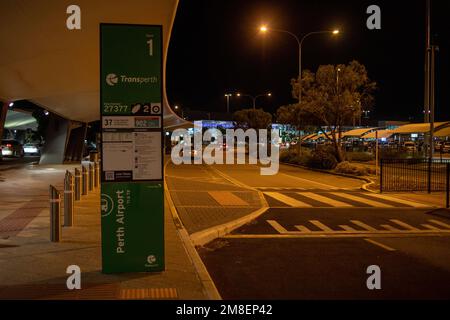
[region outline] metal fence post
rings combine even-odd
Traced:
[[[427,183],[427,187],[428,193],[431,193],[431,169],[432,159],[431,156],[428,160],[428,168]]]
[[[68,171],[66,171],[65,181],[64,186],[65,184],[64,193],[64,226],[69,227],[73,225],[73,220],[74,198],[74,188],[73,175]]]
[[[450,205],[450,185],[450,163],[447,163],[446,166],[446,208],[448,209]]]
[[[380,159],[380,193],[384,192],[383,191],[383,159]]]
[[[80,200],[81,196],[81,174],[79,169],[75,168],[75,200],[78,201]]]
[[[85,166],[82,166],[82,195],[87,195],[88,193],[88,176],[87,178],[88,173]]]
[[[89,181],[88,185],[89,191],[92,191],[94,187],[94,168],[92,164],[90,162],[89,165]]]
[[[60,242],[61,232],[60,212],[61,206],[61,199],[60,194],[54,186],[50,185],[49,189],[50,205],[50,241],[55,242]]]

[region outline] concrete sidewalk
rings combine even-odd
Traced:
[[[107,275],[101,273],[100,212],[100,198],[98,189],[83,197],[81,201],[75,202],[75,222],[73,227],[63,228],[61,243],[53,243],[49,241],[49,220],[48,199],[42,187],[39,192],[31,197],[24,197],[21,206],[17,203],[9,210],[4,210],[0,217],[0,299],[135,299],[139,298],[156,299],[208,299],[209,297],[198,274],[197,270],[176,228],[166,200],[165,205],[166,271],[159,273],[128,273]],[[81,268],[82,290],[69,291],[66,287],[67,274],[65,269],[70,265],[77,265]],[[5,219],[14,220],[16,228],[14,232],[1,227]],[[17,230],[18,221],[25,221],[22,230]],[[60,171],[61,185],[66,167],[62,167]],[[0,186],[0,192],[7,187],[5,180]],[[27,194],[32,191],[23,186],[23,191]],[[43,182],[48,189],[48,180]],[[26,204],[31,209],[25,210]],[[66,166],[71,170],[74,166]]]

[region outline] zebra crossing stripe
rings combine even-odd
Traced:
[[[443,227],[449,229],[450,229],[450,225],[447,224],[438,220],[431,219],[429,220],[428,221]]]
[[[281,234],[286,233],[287,233],[287,230],[276,221],[274,220],[266,220],[275,230]]]
[[[421,224],[422,226],[431,230],[434,230],[439,231],[440,229],[434,226],[427,224]]]
[[[347,199],[359,202],[364,203],[371,206],[376,207],[380,207],[391,208],[394,206],[380,202],[371,200],[361,197],[357,196],[353,194],[346,193],[344,194],[336,192],[331,192],[331,194],[338,196],[347,198]]]
[[[357,225],[364,229],[368,231],[372,231],[374,232],[378,231],[378,230],[358,220],[350,220],[353,224]]]
[[[295,207],[311,207],[313,206],[306,203],[305,203],[291,197],[289,197],[280,193],[276,192],[265,192],[265,194],[273,198],[290,206]]]
[[[353,207],[353,205],[343,202],[327,197],[323,196],[322,195],[310,192],[296,192],[299,194],[307,197],[320,202],[330,205],[334,207]]]
[[[295,229],[296,227],[299,231],[307,233],[311,233],[312,231],[306,227],[302,225],[295,225]]]
[[[377,198],[391,201],[418,208],[426,208],[431,206],[427,205],[419,203],[409,200],[400,199],[384,195],[377,194],[371,193],[367,193],[366,196],[373,197]]]
[[[390,219],[390,221],[408,230],[416,231],[420,230],[408,224],[396,219]]]
[[[383,224],[380,226],[390,231],[392,231],[397,232],[395,231],[400,231],[399,229],[394,227],[390,225],[384,224]]]
[[[346,231],[354,232],[357,231],[357,230],[347,225],[339,225],[339,227]]]
[[[334,230],[325,225],[319,221],[317,220],[309,220],[309,222],[317,227],[323,231],[328,232],[334,232]]]

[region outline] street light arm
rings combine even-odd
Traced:
[[[297,43],[300,47],[301,44],[301,42],[298,37],[298,36],[293,33],[286,30],[279,29],[275,29],[269,28],[268,30],[277,32],[289,34],[290,36],[294,37],[297,42]]]
[[[323,31],[318,31],[310,32],[303,36],[299,43],[300,48],[302,44],[305,39],[310,36],[316,34],[334,33],[334,31],[330,30],[321,30]]]

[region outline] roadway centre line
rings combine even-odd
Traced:
[[[384,249],[388,251],[395,251],[397,250],[393,248],[378,242],[368,238],[364,239],[364,240],[375,245]]]

